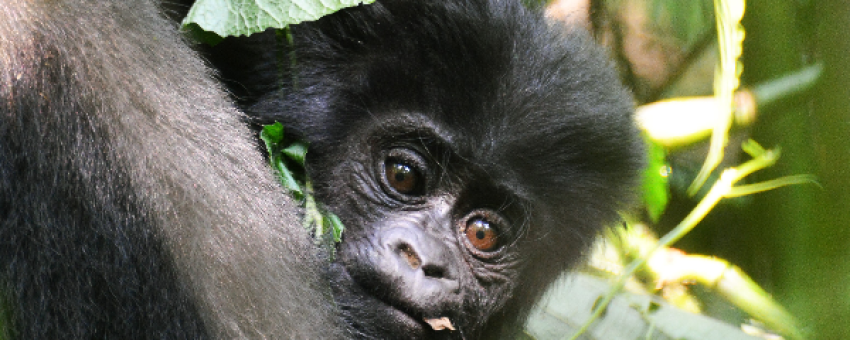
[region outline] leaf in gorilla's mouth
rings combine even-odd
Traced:
[[[447,329],[452,331],[456,330],[455,329],[448,317],[440,317],[442,318],[429,319],[427,318],[423,320],[435,330],[438,331]]]

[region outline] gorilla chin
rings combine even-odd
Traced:
[[[334,264],[330,268],[331,278],[334,283],[334,298],[344,318],[349,321],[355,339],[441,339],[440,334],[436,332],[426,323],[422,313],[405,311],[388,303],[363,289],[347,273],[342,265]],[[450,334],[441,334],[445,336]]]

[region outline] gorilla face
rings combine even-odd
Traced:
[[[596,207],[592,190],[583,192],[567,187],[561,191],[543,186],[547,183],[586,185],[581,163],[552,164],[552,159],[527,162],[523,155],[539,152],[543,145],[528,138],[518,138],[517,126],[490,127],[487,120],[476,130],[465,124],[456,126],[413,110],[380,112],[378,108],[340,147],[321,158],[331,161],[314,167],[327,170],[318,175],[316,195],[338,213],[347,228],[331,269],[335,297],[347,320],[363,338],[401,338],[426,339],[456,336],[467,338],[493,338],[509,324],[514,328],[525,308],[529,307],[553,278],[579,258],[601,217],[585,214]],[[457,332],[434,331],[424,320],[447,317]],[[546,152],[554,158],[559,149]]]
[[[341,182],[331,186],[344,189],[321,195],[342,194],[331,199],[336,210],[343,211],[347,228],[332,271],[335,283],[335,295],[344,312],[366,334],[381,334],[375,337],[424,339],[436,335],[423,320],[446,317],[462,332],[475,334],[478,320],[486,320],[504,304],[514,290],[520,271],[523,246],[518,240],[529,226],[525,200],[511,184],[513,179],[492,177],[481,163],[457,153],[453,148],[461,137],[440,128],[426,118],[413,114],[393,114],[391,119],[378,123],[350,144],[363,146],[361,153],[358,149],[331,171]]]

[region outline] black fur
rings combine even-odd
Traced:
[[[293,26],[294,49],[275,50],[279,39],[270,34],[231,40],[208,54],[224,80],[257,122],[283,121],[291,131],[312,142],[308,162],[318,198],[341,216],[347,228],[335,262],[328,269],[299,225],[297,211],[269,173],[254,136],[196,54],[181,39],[175,24],[162,16],[154,1],[14,1],[0,3],[0,126],[0,295],[9,317],[8,334],[18,339],[157,338],[439,338],[502,339],[520,328],[531,306],[554,279],[578,260],[595,233],[625,205],[642,163],[642,145],[631,119],[632,102],[600,50],[582,33],[547,24],[539,13],[507,0],[388,0],[343,11],[316,22]],[[384,162],[401,160],[420,165],[425,184],[415,195],[400,195],[381,182]],[[461,233],[470,216],[485,216],[502,228],[504,243],[490,254],[471,249]],[[447,316],[459,331],[431,331],[421,319]],[[389,238],[411,248],[402,262],[385,245]],[[331,276],[336,302],[331,302],[325,273]],[[413,266],[416,279],[401,272]],[[387,157],[402,149],[412,155]]]
[[[256,140],[196,54],[182,40],[175,24],[163,18],[153,1],[99,1],[0,1],[0,138],[0,278],[4,312],[11,313],[10,333],[17,339],[155,339],[260,337],[318,339],[339,337],[334,315],[318,273],[319,263],[294,214],[294,207],[283,195],[256,148]]]

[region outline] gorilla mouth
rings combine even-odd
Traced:
[[[379,338],[403,338],[410,339],[429,338],[425,335],[433,329],[425,321],[423,314],[393,303],[384,298],[365,289],[363,285],[352,277],[343,264],[335,263],[331,267],[331,274],[334,298],[343,311],[344,317],[349,324],[356,329]]]
[[[389,304],[376,298],[378,300],[386,306],[386,313],[392,315],[392,322],[405,328],[416,332],[417,333],[425,332],[429,328],[422,317],[418,317],[395,306]]]

